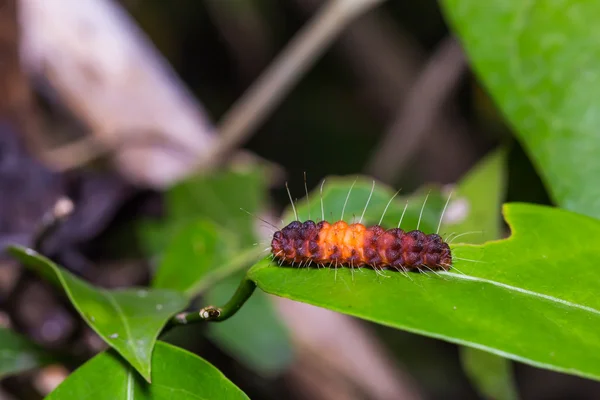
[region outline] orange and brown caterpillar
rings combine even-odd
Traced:
[[[354,267],[369,266],[375,269],[393,268],[399,271],[448,270],[452,267],[452,257],[449,245],[437,234],[426,234],[419,230],[406,232],[399,228],[386,230],[377,224],[367,228],[362,223],[349,224],[341,220],[332,224],[326,221],[316,222],[309,220],[304,222],[294,221],[282,229],[274,233],[271,244],[271,250],[274,258],[286,264],[344,266]]]

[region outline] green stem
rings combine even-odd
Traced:
[[[256,284],[251,280],[245,276],[241,282],[238,288],[230,300],[222,307],[208,306],[203,308],[198,311],[180,313],[173,317],[167,324],[165,331],[176,326],[186,325],[192,323],[203,322],[207,321],[216,322],[224,321],[234,315],[250,297],[256,289]]]

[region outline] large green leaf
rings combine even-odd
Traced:
[[[175,399],[187,400],[210,399],[248,399],[248,397],[213,366],[199,357],[180,348],[158,341],[152,358],[152,383],[149,384],[140,379],[130,367],[112,351],[102,353],[87,362],[73,373],[46,398],[49,400],[85,399],[106,400],[152,400]]]
[[[186,307],[187,299],[176,291],[160,289],[149,290],[140,288],[109,290],[94,287],[59,267],[46,258],[32,250],[19,247],[10,247],[9,252],[27,267],[35,271],[49,281],[62,288],[73,305],[84,319],[110,346],[114,348],[137,369],[144,378],[149,380],[151,375],[151,359],[152,351],[158,335],[169,318]]]
[[[43,366],[52,360],[51,356],[38,346],[20,335],[6,328],[0,328],[0,380],[4,377],[26,371],[36,367]]]
[[[559,209],[521,204],[506,205],[503,213],[513,232],[509,239],[478,245],[460,245],[453,247],[454,270],[438,275],[410,274],[410,279],[397,272],[388,272],[384,278],[365,268],[354,273],[346,267],[338,270],[279,267],[265,258],[249,271],[249,276],[266,292],[342,312],[393,327],[481,349],[530,364],[600,380],[600,336],[595,328],[600,321],[600,300],[596,294],[600,278],[595,261],[597,251],[594,243],[600,239],[600,221]]]
[[[455,237],[463,243],[479,244],[489,240],[494,240],[501,237],[501,226],[500,213],[502,200],[505,194],[506,169],[505,164],[505,150],[499,150],[487,156],[462,179],[457,188],[455,200],[450,206],[462,211],[447,227],[456,231]],[[517,391],[514,380],[511,362],[502,357],[470,347],[462,346],[460,350],[461,362],[466,373],[482,395],[489,399],[500,400],[512,400],[518,398]]]
[[[600,100],[597,95],[600,90],[600,53],[596,38],[596,31],[600,32],[600,3],[592,1],[546,0],[533,1],[513,0],[444,0],[442,5],[450,22],[462,40],[474,68],[530,153],[554,199],[563,207],[590,216],[600,217],[600,186],[592,184],[600,174],[600,136],[597,132],[600,121]]]

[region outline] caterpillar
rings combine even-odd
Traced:
[[[343,221],[343,209],[341,220],[334,223],[326,222],[324,216],[318,224],[310,219],[300,223],[292,200],[296,220],[274,233],[271,242],[271,256],[283,264],[297,264],[340,267],[345,266],[352,268],[366,266],[379,270],[392,268],[399,271],[446,270],[452,269],[452,255],[450,247],[438,233],[426,234],[418,229],[406,232],[399,227],[387,230],[380,226],[383,216],[378,225],[367,227],[362,224],[363,215],[358,223],[349,224]],[[388,203],[387,208],[397,193]],[[346,202],[350,194],[351,186]],[[426,197],[421,213],[425,205]]]

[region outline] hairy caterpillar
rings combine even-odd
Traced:
[[[367,227],[361,223],[363,218],[357,223],[349,224],[343,221],[343,209],[341,220],[334,223],[325,221],[321,197],[322,220],[317,223],[311,220],[300,223],[292,200],[296,220],[274,233],[271,242],[271,252],[274,259],[286,264],[291,264],[342,267],[342,266],[353,267],[369,266],[377,270],[392,268],[399,271],[448,270],[452,268],[452,254],[449,246],[438,233],[426,234],[418,229],[406,232],[399,227],[386,230],[378,224],[373,226]],[[388,203],[386,209],[397,194]],[[346,200],[350,196],[351,187]],[[370,200],[369,196],[365,210]],[[425,205],[425,201],[421,213]]]

